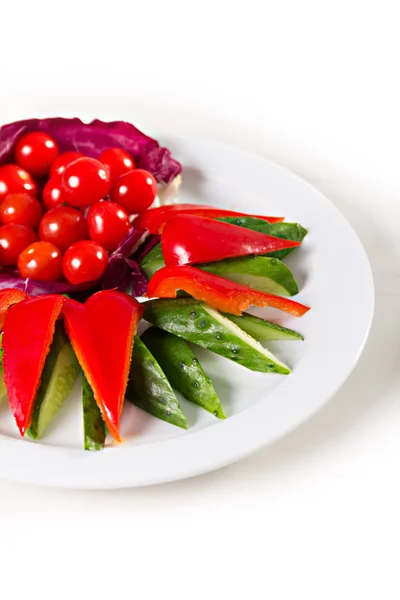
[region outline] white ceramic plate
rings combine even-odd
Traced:
[[[191,428],[186,432],[154,418],[131,406],[125,406],[122,421],[123,444],[109,446],[100,453],[82,451],[82,422],[79,384],[54,421],[45,440],[40,443],[20,438],[7,405],[0,407],[0,476],[14,480],[58,487],[96,489],[140,486],[181,479],[209,471],[233,462],[276,440],[303,422],[328,401],[354,368],[366,340],[372,320],[374,300],[372,276],[366,255],[353,229],[337,209],[322,195],[307,183],[275,164],[231,148],[207,142],[164,137],[163,142],[184,165],[183,186],[180,200],[205,203],[252,213],[282,215],[289,221],[298,221],[310,231],[302,247],[286,260],[299,282],[301,292],[296,299],[313,307],[305,317],[298,319],[276,311],[259,310],[256,314],[271,315],[280,323],[299,330],[305,336],[305,342],[275,342],[268,346],[294,370],[290,376],[254,373],[216,355],[196,349],[206,371],[211,375],[228,418],[222,422],[182,399],[182,406]]]

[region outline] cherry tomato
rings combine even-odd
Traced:
[[[40,203],[34,198],[28,194],[24,193],[16,193],[14,194],[9,194],[0,205],[0,221],[4,224],[13,223],[25,225],[34,229],[38,226],[42,213],[42,209]]]
[[[98,160],[109,169],[112,181],[129,171],[136,168],[136,165],[134,160],[128,152],[120,148],[108,148],[101,153]]]
[[[0,202],[10,193],[27,193],[35,197],[37,192],[37,187],[30,174],[19,166],[14,164],[9,164],[0,166]]]
[[[61,175],[65,169],[67,165],[84,156],[80,152],[71,151],[70,152],[66,152],[59,155],[54,161],[51,166],[50,173],[50,179],[56,175]]]
[[[23,225],[11,223],[0,227],[0,266],[13,266],[17,265],[18,257],[23,250],[38,239],[36,233],[30,228]]]
[[[67,166],[62,174],[62,188],[63,194],[68,204],[78,207],[87,207],[102,199],[109,193],[111,185],[111,180],[109,170],[96,159],[84,157],[77,160]]]
[[[51,166],[58,154],[58,148],[56,142],[47,134],[39,131],[28,133],[22,136],[17,143],[15,149],[15,159],[18,164],[36,177],[41,177],[48,174]]]
[[[86,221],[83,213],[76,209],[67,206],[63,207],[61,206],[50,210],[44,214],[40,223],[39,232],[40,239],[44,241],[50,242],[63,251],[76,242],[88,238],[88,231]]]
[[[122,240],[127,234],[130,226],[128,214],[121,206],[112,202],[105,201],[99,202],[91,206],[87,214],[88,227],[90,239],[100,244],[108,250],[112,250],[116,249]]]
[[[60,250],[51,243],[43,241],[39,241],[30,245],[22,251],[18,259],[18,269],[22,278],[31,278],[40,281],[57,281],[62,275],[62,255]]]
[[[107,267],[108,261],[108,256],[106,251],[101,245],[89,240],[85,240],[77,242],[68,248],[64,255],[63,262],[63,272],[66,279],[72,284],[78,284],[85,283],[97,280],[103,275]]]
[[[157,192],[157,184],[155,179],[152,174],[144,170],[138,169],[129,172],[123,175],[115,181],[112,187],[110,195],[111,200],[119,204],[130,214],[139,214],[149,208],[155,199]]]
[[[57,175],[53,177],[45,184],[42,195],[42,200],[47,209],[51,209],[61,205],[65,204],[65,200],[63,196],[62,186],[61,181],[61,175]]]

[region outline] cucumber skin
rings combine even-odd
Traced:
[[[4,352],[2,346],[2,333],[0,333],[0,403],[5,399],[7,395],[6,390],[4,379],[4,375],[2,363],[3,355]]]
[[[307,234],[308,232],[304,227],[297,223],[280,222],[278,223],[269,223],[266,221],[252,217],[222,217],[217,219],[217,220],[232,224],[280,238],[301,242]],[[279,259],[283,258],[295,250],[295,247],[281,250],[267,254],[270,257],[274,257]]]
[[[95,400],[93,392],[85,376],[82,371],[82,405],[83,413],[84,435],[84,449],[88,451],[98,451],[103,449],[106,437],[106,427],[102,417],[101,412]]]
[[[141,340],[135,335],[130,373],[130,379],[128,383],[126,394],[126,399],[140,408],[156,417],[161,419],[171,424],[187,429],[188,425],[186,418],[181,409],[169,382],[159,365],[149,350]]]
[[[189,401],[203,408],[217,417],[223,419],[225,418],[221,404],[212,384],[211,378],[207,376],[198,360],[186,342],[181,338],[155,327],[151,327],[145,331],[141,338],[160,365],[171,385]]]
[[[46,360],[41,379],[41,383],[36,397],[32,417],[31,427],[26,432],[31,439],[40,439],[56,414],[71,391],[80,371],[79,363],[74,353],[60,321],[56,325],[54,337],[50,350]]]
[[[243,313],[241,316],[221,313],[227,318],[240,327],[244,331],[258,341],[287,340],[304,340],[302,335],[295,331],[278,325],[272,322],[268,321],[247,313]]]
[[[290,368],[275,363],[228,330],[208,313],[201,302],[191,299],[157,299],[144,302],[145,309],[143,318],[152,324],[173,334],[231,360],[251,370],[270,373],[290,374]]]
[[[280,295],[291,296],[297,294],[299,290],[297,283],[289,267],[276,258],[265,256],[246,256],[205,264],[197,265],[198,268],[211,273],[242,284],[249,285],[254,289],[261,291]],[[149,279],[153,274],[165,266],[160,243],[149,252],[140,265]]]

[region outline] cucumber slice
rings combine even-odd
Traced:
[[[247,313],[244,313],[240,316],[223,313],[225,317],[232,321],[244,331],[250,335],[255,339],[259,341],[286,340],[304,340],[302,335],[295,331],[278,325],[272,322],[268,321]]]
[[[4,379],[4,373],[2,363],[3,356],[2,337],[2,333],[0,333],[0,405],[4,399],[5,400],[7,396],[5,384]]]
[[[297,294],[299,290],[297,283],[289,267],[276,258],[261,256],[245,256],[201,265],[197,265],[198,268],[211,273],[242,284],[248,285],[256,290],[286,296],[291,296]],[[161,268],[165,266],[160,244],[158,244],[147,255],[140,265],[148,277],[151,278],[153,274]]]
[[[211,378],[207,376],[197,358],[184,340],[167,332],[155,327],[151,327],[145,331],[141,338],[160,365],[171,385],[189,401],[205,409],[219,418],[225,418],[219,399],[214,389]]]
[[[263,372],[271,372],[283,374],[290,374],[290,369],[233,322],[212,308],[194,299],[156,299],[144,303],[144,319],[160,328],[231,360],[251,370]]]
[[[134,341],[130,374],[130,379],[127,386],[126,399],[145,411],[157,417],[174,425],[187,429],[188,425],[186,418],[181,409],[169,382],[161,368],[151,353],[139,337],[135,336]]]
[[[298,223],[289,223],[285,222],[273,223],[269,223],[266,221],[252,217],[222,217],[217,220],[240,226],[276,237],[301,242],[307,234],[309,232]],[[267,254],[268,256],[281,259],[297,248],[288,248]]]
[[[35,401],[31,425],[26,434],[33,439],[38,439],[42,437],[49,424],[60,408],[71,391],[80,371],[79,364],[65,333],[61,322],[57,322],[53,341],[43,371],[40,386]]]
[[[106,437],[106,427],[102,417],[101,412],[95,400],[93,392],[84,374],[82,372],[82,403],[83,413],[84,435],[84,448],[88,451],[97,451],[103,449]]]

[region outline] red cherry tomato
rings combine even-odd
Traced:
[[[91,205],[105,197],[110,192],[111,182],[110,173],[106,167],[96,159],[84,157],[77,160],[67,166],[62,174],[62,188],[63,194],[68,204],[77,207],[86,207]]]
[[[99,202],[91,206],[87,214],[88,229],[90,238],[101,245],[108,250],[115,250],[128,232],[130,227],[128,214],[121,206],[112,202],[105,201]]]
[[[10,193],[28,193],[29,195],[36,196],[37,191],[37,187],[30,174],[19,166],[14,164],[9,164],[0,166],[0,202]]]
[[[36,233],[30,228],[24,225],[14,224],[8,224],[0,227],[0,266],[13,266],[17,265],[18,257],[23,250],[38,239]]]
[[[149,208],[155,199],[157,192],[157,184],[155,179],[152,174],[144,170],[137,169],[129,172],[123,175],[114,182],[110,195],[111,200],[119,204],[130,214],[139,214]]]
[[[128,152],[120,148],[108,148],[101,153],[98,160],[109,169],[112,181],[129,171],[136,168],[136,165],[134,160]]]
[[[42,200],[47,209],[51,209],[61,205],[65,204],[65,201],[61,187],[61,175],[56,175],[49,180],[44,187],[42,195]]]
[[[22,251],[18,259],[18,269],[22,278],[31,278],[40,281],[57,281],[62,275],[62,255],[60,250],[52,244],[44,241],[40,241],[32,244]]]
[[[17,193],[13,194],[9,194],[0,205],[0,221],[4,224],[13,223],[25,225],[34,229],[36,228],[39,223],[42,213],[42,209],[40,203],[34,198],[28,194],[24,193]]]
[[[70,151],[61,154],[55,159],[51,166],[50,173],[50,179],[56,175],[61,175],[65,169],[67,165],[84,156],[80,152]]]
[[[63,251],[76,242],[88,238],[88,231],[86,221],[83,213],[76,209],[67,206],[63,207],[61,206],[50,210],[44,214],[40,223],[39,232],[39,236],[41,240],[49,242],[53,244]]]
[[[66,279],[72,284],[81,284],[97,280],[103,275],[107,267],[108,261],[108,256],[106,251],[101,245],[89,240],[86,240],[77,242],[68,248],[64,255],[63,262],[63,272]]]
[[[22,136],[17,143],[15,149],[15,159],[18,164],[36,177],[41,177],[48,174],[51,166],[58,154],[58,148],[56,142],[48,134],[41,132],[31,132]]]

